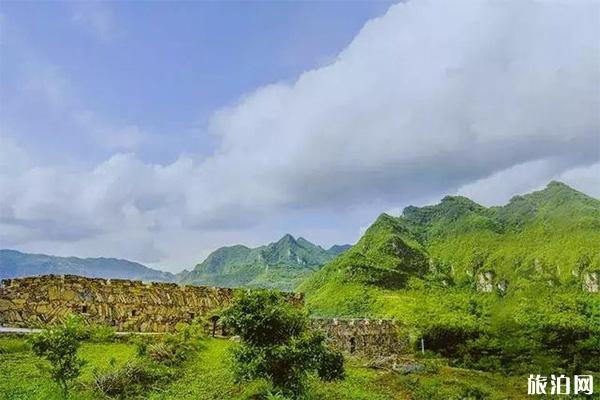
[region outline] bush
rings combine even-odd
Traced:
[[[131,397],[142,394],[160,383],[167,380],[173,374],[166,368],[162,368],[141,362],[129,362],[122,367],[114,371],[105,372],[93,371],[92,385],[94,390],[104,396],[111,398],[124,398]]]
[[[280,391],[283,395],[297,397],[303,392],[306,375],[315,371],[323,379],[331,380],[343,377],[343,358],[341,353],[328,349],[321,335],[311,334],[307,329],[307,316],[304,310],[291,306],[280,292],[265,290],[256,290],[251,292],[244,291],[238,293],[231,306],[223,314],[223,321],[233,332],[241,338],[241,343],[232,350],[234,372],[238,380],[249,380],[260,378],[270,381],[276,390]]]
[[[85,328],[85,338],[91,342],[100,343],[113,342],[116,336],[116,332],[115,328],[107,325],[101,324],[92,324]]]
[[[81,369],[85,362],[77,356],[77,352],[80,346],[82,337],[84,337],[84,331],[78,318],[72,316],[67,318],[63,325],[46,329],[31,338],[32,349],[36,355],[47,359],[50,363],[50,373],[53,380],[61,387],[64,396],[66,399],[72,381],[80,375]]]
[[[173,367],[184,361],[194,352],[198,350],[204,337],[204,329],[199,323],[177,325],[176,333],[161,335],[134,335],[128,339],[135,345],[137,354],[140,359],[136,362],[130,362],[123,367],[113,371],[104,372],[94,371],[93,388],[102,395],[113,398],[123,398],[139,396],[148,390],[162,384],[174,374]]]
[[[153,339],[150,335],[130,335],[128,339],[129,343],[133,344],[135,348],[138,357],[146,357],[147,353],[148,346],[152,343]]]
[[[178,355],[174,346],[170,346],[163,342],[159,342],[152,344],[148,345],[146,352],[146,356],[153,361],[161,363],[168,365],[174,365],[180,361]]]
[[[317,371],[319,378],[325,381],[331,381],[339,379],[344,377],[345,372],[344,367],[344,358],[342,354],[337,351],[333,351],[329,349],[324,349],[317,362]]]
[[[142,336],[133,339],[136,347],[136,351],[139,356],[149,358],[150,360],[171,366],[176,365],[184,361],[194,352],[201,348],[205,333],[204,327],[199,323],[194,322],[190,324],[181,324],[176,327],[176,332],[171,334],[167,334],[160,337]]]

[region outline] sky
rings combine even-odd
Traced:
[[[173,272],[192,267],[217,247],[239,243],[255,246],[274,241],[288,232],[327,247],[338,243],[354,243],[381,211],[399,215],[404,206],[432,204],[448,194],[465,195],[487,206],[504,204],[513,196],[542,188],[555,178],[599,199],[600,195],[600,2],[588,1],[410,0],[396,4],[382,1],[314,2],[0,2],[0,247],[32,252],[87,257],[103,256],[125,258]]]

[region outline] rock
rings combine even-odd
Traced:
[[[584,274],[583,285],[583,290],[594,293],[598,293],[600,284],[600,271],[593,271],[591,272],[587,272]]]
[[[10,310],[16,309],[17,308],[15,304],[8,300],[0,299],[0,312],[4,312]]]
[[[163,283],[144,284],[140,281],[131,281],[118,279],[108,280],[70,275],[60,276],[49,275],[43,276],[4,280],[0,294],[0,319],[5,325],[17,324],[27,327],[31,327],[41,321],[51,323],[62,321],[70,313],[79,313],[89,322],[102,323],[114,326],[120,330],[124,329],[145,332],[161,332],[172,331],[177,323],[189,323],[193,318],[217,312],[229,304],[233,296],[233,290],[229,288],[212,288],[192,286],[183,288],[175,284]],[[294,305],[303,304],[303,296],[299,294],[288,294],[289,301]]]
[[[493,271],[487,271],[478,275],[477,284],[477,290],[483,292],[492,292],[494,288],[494,284],[495,274]]]
[[[414,362],[407,362],[409,363],[401,364],[396,364],[393,369],[398,371],[404,374],[416,373],[421,372],[425,370],[425,366],[421,364]]]

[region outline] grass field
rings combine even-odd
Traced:
[[[406,399],[514,399],[525,398],[526,377],[509,378],[494,374],[450,368],[441,364],[434,366],[430,361],[424,372],[403,375],[398,373],[366,368],[359,359],[348,359],[346,379],[342,381],[326,383],[310,378],[307,399],[331,400],[358,399],[371,400]],[[242,384],[235,383],[228,364],[228,349],[234,344],[228,340],[211,339],[205,341],[203,348],[178,367],[174,379],[162,386],[143,394],[140,398],[155,400],[206,400],[253,399],[266,388],[267,383],[259,381]],[[60,391],[43,370],[44,362],[33,355],[24,339],[1,337],[0,345],[0,399],[31,400],[49,400],[60,399]],[[105,370],[114,369],[136,358],[135,347],[130,343],[112,342],[108,343],[85,343],[80,350],[80,355],[87,363],[69,398],[74,399],[104,399],[90,388],[93,369]]]

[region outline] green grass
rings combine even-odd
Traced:
[[[404,375],[398,373],[365,368],[359,359],[348,359],[346,379],[336,382],[322,382],[315,378],[309,379],[306,400],[379,400],[412,399],[418,400],[433,399],[460,399],[469,394],[482,394],[484,399],[524,399],[526,376],[507,378],[502,375],[450,368],[444,365],[433,368],[427,368],[426,372]],[[266,382],[258,381],[242,384],[235,384],[228,361],[228,350],[235,343],[227,340],[209,339],[201,351],[189,358],[176,373],[177,378],[160,389],[145,394],[142,398],[153,400],[195,400],[252,399],[258,393],[262,393],[270,387]],[[0,338],[0,349],[8,347],[16,351],[0,352],[0,399],[33,400],[60,399],[59,390],[37,366],[44,364],[29,351],[22,338]],[[107,343],[99,344],[85,343],[80,350],[80,356],[86,360],[87,364],[70,397],[76,400],[101,400],[99,396],[87,387],[94,367],[103,370],[115,368],[136,357],[133,345],[126,343]]]
[[[4,338],[0,339],[0,349],[10,348],[14,351],[0,353],[0,399],[23,400],[48,400],[61,399],[60,390],[50,379],[43,369],[49,364],[32,354],[24,338]],[[134,350],[132,346],[120,343],[90,344],[85,343],[81,348],[80,355],[88,362],[84,368],[81,376],[77,382],[77,387],[73,392],[70,399],[84,400],[97,398],[94,394],[85,388],[85,383],[90,381],[93,367],[106,368],[110,365],[110,359],[114,357],[116,366],[124,362],[134,354]]]
[[[240,394],[240,389],[234,383],[226,361],[227,350],[232,342],[221,340],[212,340],[207,340],[207,345],[204,350],[194,357],[187,361],[183,367],[181,378],[174,382],[161,393],[154,393],[148,398],[154,400],[159,400],[176,399],[180,400],[193,399],[204,399],[208,400],[231,399]]]
[[[106,370],[112,368],[117,368],[135,357],[136,353],[134,346],[128,343],[85,343],[79,351],[79,355],[87,362],[82,371],[80,379],[85,382],[91,379],[94,368],[101,370]]]

